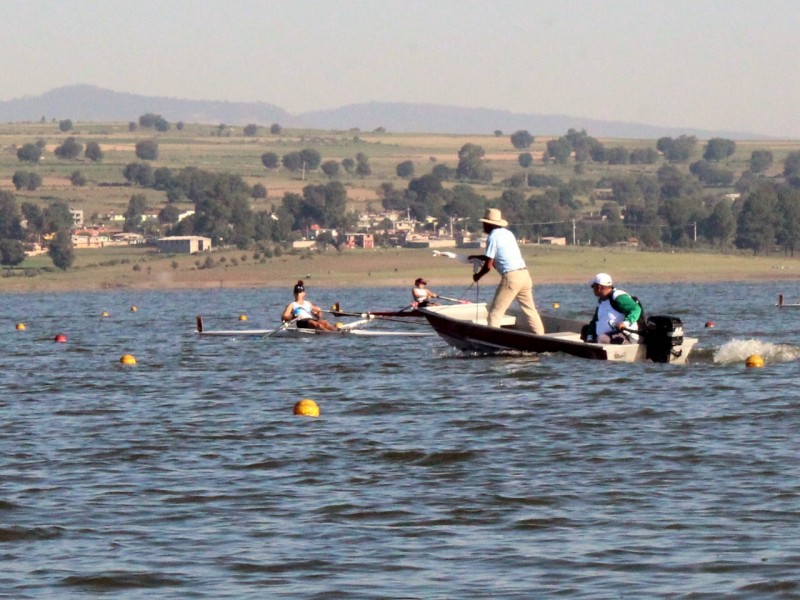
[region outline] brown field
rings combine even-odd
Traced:
[[[217,264],[212,268],[198,268],[205,256],[161,256],[145,249],[109,248],[100,250],[80,250],[75,267],[68,272],[53,272],[26,278],[18,268],[14,275],[0,278],[0,292],[12,293],[117,289],[169,289],[290,287],[298,279],[305,279],[311,286],[329,288],[409,286],[416,277],[424,276],[435,290],[437,286],[462,286],[466,289],[471,283],[471,267],[445,257],[435,257],[429,249],[401,249],[292,254],[266,259],[262,263],[246,251],[222,250],[212,254]],[[620,284],[685,282],[797,280],[800,275],[800,259],[780,256],[755,257],[743,255],[721,255],[698,253],[643,252],[634,250],[529,245],[522,247],[536,286],[551,283],[582,284],[598,271],[609,271]],[[493,272],[482,280],[481,285],[495,286],[499,277]],[[49,263],[48,257],[38,257],[41,265]],[[23,266],[34,267],[32,258]],[[475,251],[460,250],[461,255]]]

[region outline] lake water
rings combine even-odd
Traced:
[[[800,309],[775,309],[778,292],[790,303],[800,300],[798,285],[787,283],[634,286],[649,314],[675,314],[700,341],[687,366],[603,363],[559,355],[463,357],[438,338],[199,339],[193,334],[195,314],[204,314],[207,329],[272,328],[291,293],[287,290],[228,290],[3,296],[0,363],[0,597],[15,598],[473,598],[797,597],[800,593],[800,345],[796,328]],[[408,303],[409,289],[315,290],[310,280],[309,297],[324,308],[338,301],[351,310],[399,308]],[[535,291],[540,310],[589,318],[594,299],[588,286],[538,286]],[[291,407],[301,398],[315,399],[323,415],[317,419],[293,416]],[[746,369],[745,357],[758,352],[766,361],[764,369]],[[465,289],[435,287],[434,291],[459,297]],[[136,366],[120,365],[121,355],[134,354]],[[425,331],[426,327],[389,323],[384,326]],[[67,335],[67,344],[52,341],[58,332]]]

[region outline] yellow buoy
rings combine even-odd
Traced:
[[[242,321],[247,321],[247,316],[245,314],[241,314],[239,317],[239,320]]]
[[[558,303],[553,303],[553,305],[552,305],[554,309],[556,309],[560,308],[560,304]]]
[[[764,360],[761,356],[757,355],[752,355],[747,357],[746,362],[746,366],[752,368],[759,368],[764,367]]]
[[[101,316],[104,317],[108,317],[109,315],[109,313],[105,311],[103,312],[102,312]]]
[[[131,312],[137,312],[138,309],[135,305],[130,307]]]
[[[26,325],[23,323],[17,323],[16,325],[16,329],[19,330],[26,330]]]
[[[124,354],[120,359],[120,363],[126,365],[132,365],[136,364],[136,360],[134,356],[130,354]]]
[[[294,414],[303,416],[318,417],[320,414],[320,410],[316,402],[310,399],[303,399],[294,404]]]

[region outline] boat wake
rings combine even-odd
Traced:
[[[767,362],[787,362],[800,359],[800,347],[788,344],[776,344],[753,339],[744,340],[734,339],[723,344],[714,352],[713,361],[718,364],[728,364],[744,362],[750,355],[759,355]]]

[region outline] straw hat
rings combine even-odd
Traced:
[[[508,222],[502,218],[501,210],[494,208],[488,208],[485,212],[484,218],[480,219],[480,221],[493,225],[501,227],[506,227],[508,224]]]

